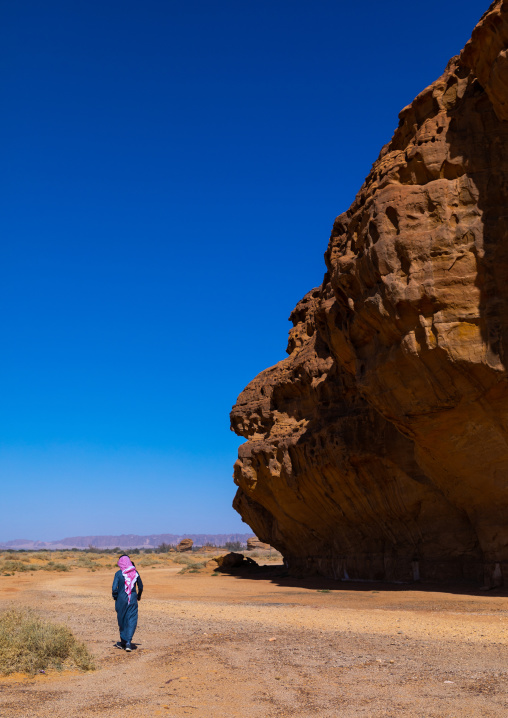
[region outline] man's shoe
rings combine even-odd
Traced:
[[[115,647],[119,649],[125,649],[126,647],[125,643],[120,641],[115,643]]]
[[[131,652],[132,650],[131,643],[129,642],[127,642],[125,646],[125,650],[128,652]]]

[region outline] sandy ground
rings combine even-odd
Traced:
[[[0,717],[5,718],[125,717],[126,711],[137,718],[192,716],[196,718],[273,718],[285,716],[324,718],[341,716],[442,718],[508,716],[508,603],[506,592],[482,592],[365,584],[349,584],[277,577],[273,568],[256,575],[177,574],[180,567],[146,569],[141,573],[145,586],[135,641],[138,648],[130,655],[113,647],[117,637],[116,616],[110,590],[114,571],[101,570],[93,573],[82,569],[63,574],[42,572],[0,577],[0,610],[12,606],[35,606],[46,617],[68,624],[98,658],[98,670],[90,673],[66,672],[30,677],[17,676],[0,679]]]

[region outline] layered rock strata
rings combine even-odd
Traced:
[[[256,537],[252,537],[247,540],[247,544],[246,548],[250,551],[257,550],[268,550],[271,548],[270,545],[261,541]]]
[[[184,539],[182,539],[179,543],[176,548],[176,551],[181,552],[185,552],[192,551],[193,549],[193,540],[188,538]]]
[[[508,2],[493,2],[459,57],[451,59],[443,75],[400,112],[398,128],[377,159],[350,209],[336,219],[325,258],[327,270],[322,286],[309,292],[293,311],[287,359],[259,374],[241,394],[231,416],[233,430],[248,440],[240,447],[234,477],[239,488],[233,504],[258,537],[281,551],[291,572],[317,572],[332,577],[398,580],[468,578],[496,586],[508,575],[508,183]]]

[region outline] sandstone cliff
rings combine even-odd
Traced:
[[[384,147],[350,209],[336,219],[325,258],[328,271],[322,286],[309,292],[293,311],[287,359],[259,374],[241,394],[231,416],[233,430],[248,440],[240,448],[234,476],[239,488],[233,505],[260,539],[281,550],[292,572],[317,572],[338,578],[406,579],[468,577],[491,585],[500,583],[508,571],[508,202],[508,0],[491,4],[460,56],[451,60],[442,76],[399,113],[400,123],[390,143]]]

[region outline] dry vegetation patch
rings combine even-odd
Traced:
[[[110,569],[116,566],[112,554],[98,554],[85,551],[62,551],[46,552],[41,551],[25,552],[6,551],[0,553],[0,576],[11,575],[24,572],[43,571],[67,572],[75,568],[85,568],[92,572],[101,569]]]
[[[179,564],[183,564],[181,569],[179,572],[180,574],[187,573],[197,573],[204,569],[210,559],[205,558],[204,560],[197,561],[192,558],[188,555],[184,554],[180,554],[172,558],[173,563]]]
[[[67,627],[44,620],[33,611],[12,609],[0,614],[0,673],[6,675],[16,672],[33,674],[49,668],[61,669],[65,667],[76,667],[86,671],[95,669],[94,659],[83,642],[78,641]]]
[[[87,550],[31,551],[18,551],[10,550],[0,552],[0,577],[35,571],[66,572],[76,569],[85,569],[91,572],[117,569],[116,561],[122,549],[101,551],[94,548]],[[228,549],[223,547],[205,547],[201,550],[179,553],[174,551],[132,550],[129,554],[139,570],[171,567],[177,565],[181,566],[181,573],[201,573],[213,559],[213,553],[221,555],[228,553]],[[280,554],[273,550],[241,551],[245,556],[254,558],[262,563],[281,562],[282,558]]]

